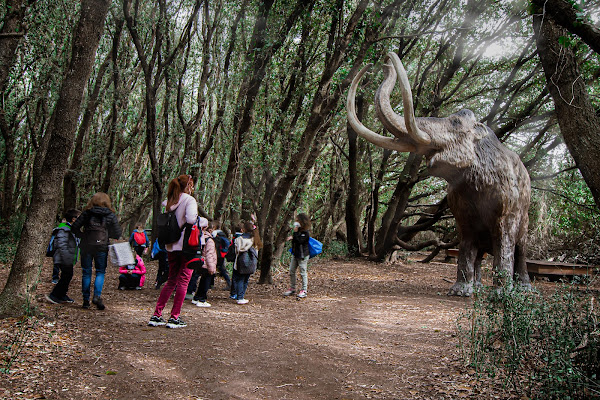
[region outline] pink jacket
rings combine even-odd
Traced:
[[[206,243],[203,249],[204,266],[210,274],[215,274],[217,266],[217,256],[215,242],[212,236],[207,231],[203,231],[203,235],[205,243]],[[209,238],[213,240],[208,240]]]
[[[186,223],[193,224],[197,221],[198,213],[198,208],[196,200],[191,196],[183,192],[180,196],[179,201],[170,208],[174,210],[180,227],[181,227]],[[183,249],[183,238],[186,230],[182,230],[181,236],[178,242],[171,244],[165,245],[167,252],[180,251]],[[166,201],[162,204],[166,206]]]
[[[119,273],[124,274],[126,274],[130,271],[133,273],[141,275],[140,279],[140,283],[139,286],[142,287],[144,286],[146,270],[145,265],[142,259],[139,255],[136,254],[136,264],[134,269],[130,270],[125,266],[121,266],[119,269]]]

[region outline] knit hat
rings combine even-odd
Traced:
[[[198,221],[198,225],[200,228],[204,228],[208,227],[208,220],[206,218],[202,217],[200,217]]]

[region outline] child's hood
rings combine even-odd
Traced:
[[[243,252],[247,251],[253,246],[254,242],[252,238],[244,237],[245,235],[241,236],[240,236],[235,239],[235,245],[239,252]]]

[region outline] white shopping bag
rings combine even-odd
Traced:
[[[128,242],[121,242],[109,245],[109,256],[111,261],[113,265],[118,266],[135,265],[136,261],[131,248]]]

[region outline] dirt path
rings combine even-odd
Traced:
[[[453,280],[455,265],[439,263],[425,265],[414,263],[387,265],[356,261],[318,260],[309,269],[309,297],[301,301],[280,296],[288,283],[285,271],[275,273],[275,285],[257,285],[252,278],[248,291],[249,305],[241,306],[230,301],[221,279],[209,294],[212,308],[199,308],[186,301],[182,314],[189,327],[180,330],[146,326],[159,293],[150,287],[140,291],[117,291],[117,268],[109,268],[103,296],[108,309],[102,311],[81,309],[80,270],[76,272],[69,294],[78,301],[72,305],[53,305],[40,301],[39,307],[46,314],[9,375],[0,374],[0,398],[26,398],[77,399],[85,398],[116,399],[166,398],[173,399],[448,399],[474,395],[466,384],[470,376],[458,373],[454,322],[469,300],[444,296],[450,284],[442,278]],[[14,322],[4,320],[0,326],[0,338],[14,332]],[[149,264],[148,282],[153,282],[157,265]],[[44,281],[38,290],[40,295],[49,291],[52,285]],[[45,265],[45,275],[50,276],[51,266]],[[168,317],[170,302],[165,311]]]

